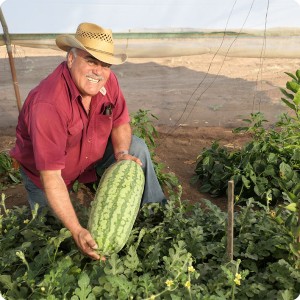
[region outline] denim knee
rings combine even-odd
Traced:
[[[130,154],[134,156],[139,158],[144,164],[146,161],[150,156],[148,148],[144,140],[134,135],[132,136],[132,140],[130,148]]]
[[[44,191],[37,187],[30,179],[22,168],[20,168],[20,174],[21,174],[25,189],[26,189],[28,198],[28,201],[31,209],[33,210],[35,206],[35,204],[38,204],[39,206],[39,210],[40,212],[42,208],[47,206],[47,200]]]

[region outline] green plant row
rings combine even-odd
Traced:
[[[204,149],[198,157],[195,173],[194,181],[200,180],[201,184],[200,191],[207,192],[214,196],[224,195],[226,192],[228,180],[234,180],[235,188],[236,200],[244,200],[250,197],[254,197],[266,205],[281,202],[285,198],[289,197],[294,198],[300,196],[300,120],[290,118],[286,113],[281,117],[280,121],[276,123],[274,128],[266,129],[262,126],[265,121],[262,113],[251,114],[251,119],[244,120],[251,126],[237,128],[233,132],[246,132],[251,135],[252,140],[246,143],[241,149],[233,151],[221,146],[216,140],[209,149]]]
[[[236,128],[233,132],[250,134],[252,138],[242,149],[234,151],[230,151],[224,147],[221,147],[216,140],[210,149],[204,149],[199,155],[195,172],[194,181],[201,181],[201,192],[207,192],[215,196],[223,195],[226,191],[228,180],[234,180],[236,195],[236,200],[247,199],[252,196],[260,200],[267,205],[278,201],[287,200],[291,203],[295,203],[295,199],[299,199],[300,195],[300,81],[300,70],[297,70],[295,74],[285,73],[293,79],[286,82],[286,88],[280,89],[285,97],[281,98],[282,102],[294,113],[293,117],[287,113],[282,114],[274,126],[267,129],[263,126],[267,123],[262,113],[252,113],[250,119],[244,119],[248,126]]]
[[[282,222],[282,231],[286,230],[294,237],[290,247],[296,258],[300,261],[300,69],[295,74],[285,73],[293,79],[286,83],[286,89],[280,88],[285,97],[281,99],[294,113],[294,117],[286,113],[282,114],[273,127],[264,128],[266,121],[262,113],[252,113],[250,119],[244,119],[248,126],[236,128],[233,132],[249,134],[253,138],[239,150],[231,151],[219,145],[217,141],[212,144],[211,148],[203,150],[199,155],[195,171],[194,182],[201,181],[200,191],[216,196],[225,195],[227,191],[227,184],[230,179],[234,181],[236,203],[242,203],[252,197],[263,204],[268,211],[272,207],[277,207],[279,214],[283,210],[289,216],[286,222]]]
[[[266,121],[262,113],[252,113],[250,119],[244,119],[248,126],[236,128],[233,132],[250,134],[252,138],[242,149],[234,151],[230,151],[224,147],[221,147],[216,140],[210,149],[204,149],[198,157],[195,173],[194,182],[199,180],[201,183],[201,191],[210,193],[214,196],[220,196],[226,192],[227,184],[227,180],[234,180],[236,197],[236,201],[254,197],[266,205],[274,204],[278,201],[287,200],[288,202],[298,206],[297,200],[300,196],[300,85],[300,70],[296,70],[295,74],[289,73],[285,73],[292,79],[286,83],[286,88],[279,88],[285,97],[281,98],[282,102],[294,113],[294,118],[287,113],[283,113],[273,127],[265,128]]]
[[[163,208],[158,204],[142,207],[125,248],[118,254],[111,255],[105,262],[93,261],[81,254],[74,243],[69,232],[53,217],[46,210],[40,217],[33,211],[33,218],[27,207],[17,207],[11,210],[6,210],[2,194],[2,213],[0,219],[0,291],[6,300],[36,299],[40,300],[85,299],[210,299],[277,299],[294,300],[300,293],[300,271],[294,256],[289,247],[293,239],[289,232],[282,229],[282,224],[288,217],[284,213],[280,216],[266,211],[254,209],[254,201],[250,199],[245,207],[235,214],[234,241],[234,260],[228,262],[226,252],[226,225],[227,215],[208,201],[205,202],[207,208],[203,209],[197,205],[192,206],[180,200],[180,195],[173,195],[167,205]],[[83,206],[76,207],[82,223],[86,222],[88,212]]]

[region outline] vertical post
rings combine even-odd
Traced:
[[[0,9],[0,19],[2,26],[4,35],[3,33],[3,35],[7,50],[11,72],[13,83],[16,98],[18,110],[20,112],[22,106],[21,104],[21,100],[18,83],[17,80],[16,72],[14,62],[9,34],[8,29],[2,10],[1,6]]]
[[[227,210],[228,214],[227,231],[227,256],[229,261],[232,261],[233,259],[233,239],[234,219],[234,181],[232,180],[228,182],[228,201]]]

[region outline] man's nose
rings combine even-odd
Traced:
[[[99,65],[96,65],[94,69],[93,68],[94,74],[99,75],[101,75],[104,69],[102,65],[101,64],[97,64]]]

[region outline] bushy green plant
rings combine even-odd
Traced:
[[[161,185],[166,188],[167,192],[169,192],[176,188],[179,184],[178,178],[172,173],[166,171],[165,165],[163,163],[156,161],[156,156],[155,149],[157,145],[154,139],[158,137],[158,133],[153,124],[153,119],[155,120],[159,119],[155,115],[151,114],[149,110],[144,110],[140,109],[131,115],[131,123],[133,134],[143,139],[147,145],[151,155],[157,177]]]
[[[2,189],[11,184],[16,184],[20,182],[20,178],[21,178],[19,171],[13,168],[13,164],[11,158],[7,152],[3,151],[4,152],[0,152],[0,186]]]
[[[235,214],[234,241],[234,260],[228,263],[226,253],[226,232],[225,227],[227,214],[206,200],[206,209],[181,201],[179,194],[173,194],[165,208],[155,203],[142,207],[126,246],[122,251],[107,258],[106,262],[92,261],[80,253],[66,229],[52,216],[46,210],[38,217],[35,210],[32,217],[28,207],[22,207],[6,210],[3,196],[2,203],[3,213],[0,217],[0,289],[5,300],[28,299],[60,299],[170,299],[282,299],[293,300],[300,294],[300,270],[295,267],[294,257],[290,255],[289,245],[292,239],[288,232],[283,231],[277,216],[262,210],[254,209],[254,201],[250,201]],[[86,221],[83,207],[79,207],[83,225]],[[288,217],[283,214],[281,221],[286,222]]]
[[[153,151],[156,147],[155,138],[158,137],[158,133],[153,124],[153,119],[157,120],[158,119],[155,115],[151,114],[149,110],[144,110],[140,109],[136,112],[131,114],[131,126],[133,130],[133,134],[143,139],[146,143],[148,147],[151,154],[153,155]]]
[[[287,222],[281,221],[282,230],[289,232],[293,239],[289,246],[294,257],[300,260],[300,76],[300,69],[294,74],[286,73],[293,79],[287,82],[286,89],[280,89],[286,97],[281,100],[293,111],[294,116],[285,113],[280,116],[279,121],[275,123],[273,127],[264,128],[266,121],[262,113],[251,114],[251,118],[244,120],[249,126],[236,128],[234,132],[239,133],[244,132],[251,135],[252,139],[239,150],[231,151],[214,142],[210,149],[204,149],[199,155],[195,171],[194,181],[201,181],[200,190],[216,196],[225,195],[228,181],[233,179],[235,187],[235,202],[241,202],[253,197],[270,209],[270,205],[279,209],[276,214],[279,221],[282,213],[288,214]]]
[[[234,132],[239,133],[243,132],[251,135],[252,139],[239,150],[232,151],[220,146],[218,142],[215,142],[210,149],[205,149],[199,154],[195,171],[194,181],[201,181],[200,191],[210,193],[214,196],[225,195],[228,180],[234,180],[237,200],[253,197],[261,200],[263,204],[275,203],[286,198],[286,194],[292,191],[297,192],[296,197],[299,196],[298,191],[298,184],[300,180],[299,169],[300,171],[300,121],[299,108],[300,100],[299,79],[300,71],[298,70],[295,75],[288,73],[293,79],[286,84],[286,89],[280,89],[288,99],[282,98],[283,102],[294,111],[295,116],[293,117],[286,113],[282,114],[273,127],[265,128],[264,125],[267,121],[261,112],[251,114],[250,119],[243,120],[249,125],[234,129]]]

